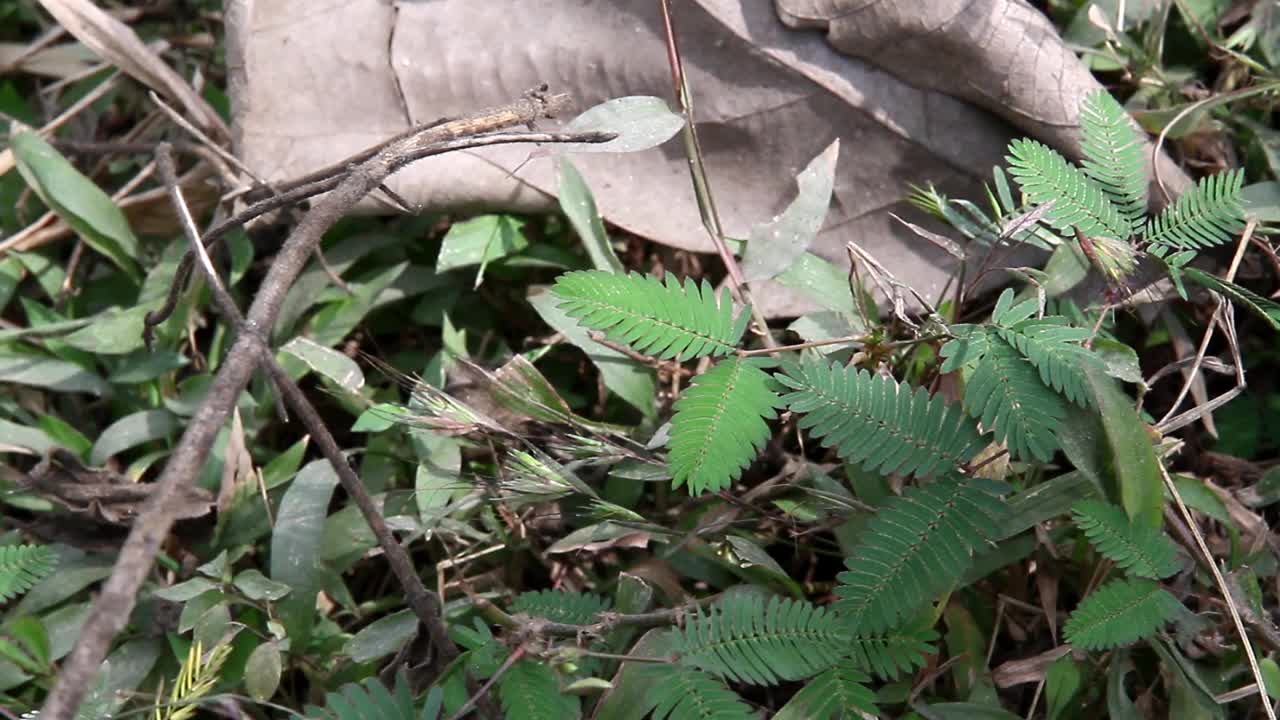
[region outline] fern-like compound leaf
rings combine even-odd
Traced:
[[[638,351],[662,358],[692,359],[707,356],[722,356],[734,351],[750,316],[749,307],[735,315],[727,287],[718,297],[705,279],[700,286],[687,278],[683,284],[670,272],[663,282],[652,276],[635,273],[623,274],[595,270],[570,272],[560,276],[551,290],[561,301],[559,307],[586,327],[605,332],[609,339],[625,344]]]
[[[1133,123],[1125,109],[1105,90],[1098,90],[1085,97],[1080,118],[1082,133],[1083,167],[1085,174],[1101,188],[1128,222],[1132,231],[1117,239],[1127,240],[1129,235],[1140,230],[1145,217],[1148,201],[1148,183],[1143,149]]]
[[[870,471],[925,476],[959,467],[972,458],[983,445],[977,429],[961,410],[929,395],[922,387],[915,390],[882,376],[875,376],[810,357],[797,362],[788,362],[776,378],[793,391],[782,398],[792,412],[803,415],[798,424],[826,447],[834,447],[843,459],[859,463]]]
[[[1132,522],[1123,509],[1113,504],[1096,500],[1081,500],[1072,507],[1073,519],[1099,553],[1133,576],[1154,579],[1165,578],[1177,572],[1180,567],[1173,544],[1160,528],[1146,524]]]
[[[1156,582],[1145,579],[1123,579],[1107,583],[1086,598],[1070,616],[1064,628],[1065,639],[1074,645],[1089,650],[1103,650],[1124,646],[1153,635],[1182,608],[1178,600]]]
[[[652,665],[643,669],[651,681],[643,702],[652,709],[652,720],[752,720],[756,717],[751,707],[715,676],[679,665]]]
[[[1033,140],[1017,139],[1010,143],[1008,157],[1009,171],[1033,204],[1040,205],[1052,202],[1052,206],[1044,215],[1044,221],[1061,232],[1076,227],[1086,235],[1126,239],[1132,234],[1130,223],[1102,189],[1083,171],[1073,165],[1053,149]]]
[[[758,685],[773,685],[785,680],[799,680],[813,675],[837,663],[850,641],[842,622],[833,613],[810,604],[774,596],[767,602],[757,595],[731,596],[706,612],[701,612],[684,627],[672,630],[672,648],[682,663],[735,681]]]
[[[862,717],[861,712],[876,714],[876,694],[864,685],[870,679],[851,662],[846,660],[813,678],[774,716],[774,720],[830,720],[834,718],[851,718]]]
[[[590,593],[580,592],[567,592],[549,589],[521,593],[514,600],[511,607],[512,612],[521,613],[555,622],[571,624],[589,624],[596,621],[597,615],[609,608],[610,602],[607,598]]]
[[[1241,194],[1244,176],[1243,171],[1236,169],[1201,179],[1197,186],[1180,196],[1174,204],[1147,222],[1143,236],[1144,241],[1158,254],[1163,255],[1180,250],[1192,250],[1219,245],[1228,241],[1244,227],[1244,216]]]
[[[1088,367],[1102,367],[1102,361],[1099,357],[1080,343],[1089,337],[1089,330],[1071,325],[1065,317],[1052,316],[1043,318],[1025,320],[1008,327],[997,327],[996,331],[1000,338],[1013,347],[1036,368],[1043,384],[1053,389],[1081,407],[1089,407],[1093,401],[1088,387],[1087,372]]]
[[[56,565],[57,557],[53,550],[44,545],[0,545],[0,602],[4,602],[24,593],[53,572]]]
[[[561,693],[555,672],[544,663],[528,658],[523,658],[511,665],[498,681],[498,694],[507,720],[561,720],[578,717],[580,708],[578,698]]]
[[[771,388],[771,379],[754,360],[736,358],[722,361],[696,379],[675,404],[668,459],[674,488],[688,483],[690,495],[726,488],[736,480],[764,446],[770,435],[766,420],[776,418],[775,407],[780,405],[778,396]]]
[[[433,720],[438,713],[432,713],[426,707],[420,715],[416,710],[408,681],[403,672],[398,674],[394,690],[389,690],[379,678],[368,678],[359,684],[351,683],[345,685],[335,692],[326,693],[324,709],[309,705],[306,711],[307,717],[337,720],[364,720],[375,717],[381,720]]]
[[[978,477],[951,476],[924,486],[914,487],[887,502],[870,521],[845,563],[848,569],[838,575],[836,611],[844,618],[852,635],[857,638],[884,633],[938,595],[952,586],[970,565],[973,551],[982,545],[1003,522],[1009,510],[998,494],[1004,486]]]
[[[948,359],[942,369],[949,372],[965,364],[973,369],[965,388],[963,404],[966,410],[986,428],[993,431],[997,440],[1005,442],[1014,457],[1050,460],[1059,445],[1054,430],[1062,425],[1067,409],[1062,398],[1041,380],[1041,373],[995,330],[974,326],[957,326],[952,328],[959,336],[942,347],[941,354]],[[1047,372],[1051,381],[1056,377],[1065,381],[1059,373]]]
[[[938,639],[938,634],[928,627],[918,628],[897,628],[885,633],[853,636],[845,653],[858,668],[888,680],[895,680],[901,675],[912,672],[924,666],[929,656],[938,652],[930,643]]]

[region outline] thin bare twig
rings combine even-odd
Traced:
[[[758,325],[765,347],[773,347],[776,343],[760,308],[752,299],[752,294],[737,262],[727,244],[712,192],[697,132],[691,92],[683,66],[670,7],[670,0],[659,0],[663,21],[667,54],[676,98],[686,123],[683,134],[696,196],[706,229],[727,272],[733,292],[742,302],[750,305],[753,321]]]
[[[358,507],[384,553],[394,574],[404,590],[409,604],[426,630],[432,646],[437,671],[442,672],[445,665],[458,656],[457,648],[449,638],[441,616],[442,606],[439,597],[425,588],[406,551],[395,538],[366,488],[354,472],[318,413],[286,371],[279,364],[264,337],[254,334],[261,365],[268,371],[278,391],[293,410],[333,468],[343,487]],[[177,178],[170,149],[163,143],[157,150],[156,157],[162,178],[188,240],[209,285],[219,310],[232,325],[237,334],[249,333],[242,315],[227,291],[200,242],[199,234],[185,202]]]
[[[1183,416],[1174,416],[1194,384],[1206,354],[1209,343],[1220,320],[1222,312],[1228,301],[1220,296],[1215,296],[1215,308],[1204,334],[1192,365],[1184,374],[1185,379],[1178,395],[1166,414],[1155,426],[1164,434],[1197,418],[1175,425],[1174,421],[1183,420]],[[1244,253],[1249,245],[1258,220],[1251,218],[1246,225],[1224,280],[1233,282]],[[1237,385],[1231,397],[1243,390],[1245,383],[1243,364],[1237,361],[1236,365]],[[1236,352],[1233,338],[1229,337],[1234,352]]]
[[[1167,490],[1173,498],[1201,553],[1209,570],[1213,576],[1231,617],[1242,644],[1256,683],[1256,690],[1269,720],[1276,720],[1276,714],[1266,694],[1261,688],[1265,687],[1264,680],[1244,624],[1229,587],[1219,568],[1196,523],[1162,461],[1157,462],[1158,467]]]
[[[397,159],[436,144],[487,130],[485,114],[464,125],[444,125],[430,128],[387,147],[354,169],[303,217],[278,252],[247,314],[244,325],[212,382],[204,402],[192,418],[155,484],[155,492],[141,511],[120,550],[116,564],[93,605],[70,655],[66,659],[42,710],[43,720],[71,720],[95,677],[113,639],[127,624],[143,582],[149,573],[159,548],[171,529],[184,492],[203,465],[219,431],[260,361],[257,335],[269,332],[274,326],[288,290],[314,252],[323,234],[394,171]],[[561,111],[569,105],[567,96],[536,97],[495,111],[489,121],[519,124]]]
[[[523,143],[559,143],[604,142],[615,136],[605,133],[495,133],[478,136],[461,136],[432,143],[394,159],[393,172],[416,160],[457,150],[502,144]],[[326,176],[266,198],[218,224],[206,232],[202,241],[206,249],[211,249],[231,231],[270,211],[293,204],[334,189],[353,171],[356,165],[347,165],[341,174]],[[150,343],[155,327],[164,322],[174,311],[191,273],[193,256],[187,251],[180,262],[165,302],[157,309],[147,314],[144,320],[144,340]],[[431,126],[431,130],[443,126]]]

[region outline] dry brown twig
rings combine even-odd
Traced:
[[[155,484],[155,493],[132,527],[109,578],[105,582],[81,630],[76,646],[66,659],[40,714],[46,720],[71,720],[92,683],[114,637],[125,627],[136,603],[137,594],[151,570],[157,552],[173,524],[175,504],[203,465],[217,434],[261,361],[263,337],[274,325],[288,289],[310,259],[323,234],[363,198],[407,162],[447,143],[456,148],[458,141],[504,127],[523,124],[564,111],[571,104],[567,96],[530,96],[514,104],[460,121],[427,128],[395,142],[348,170],[329,192],[304,215],[276,255],[244,319],[243,325],[214,379],[205,400],[191,420]],[[600,142],[612,137],[598,134],[573,136],[560,142]]]

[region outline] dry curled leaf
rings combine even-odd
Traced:
[[[87,0],[41,0],[41,4],[59,23],[63,28],[100,57],[154,90],[179,101],[195,124],[217,139],[229,137],[230,133],[225,124],[209,104],[179,75],[161,60],[159,56],[140,39],[130,27]]]
[[[927,297],[936,298],[956,259],[894,220],[889,213],[921,219],[903,200],[909,184],[933,183],[946,192],[976,196],[1013,135],[1028,132],[1071,153],[1076,150],[1077,110],[1084,95],[1097,86],[1044,17],[1021,0],[913,3],[828,0],[762,2],[700,0],[675,6],[677,27],[717,206],[729,236],[740,237],[783,210],[795,195],[796,173],[837,137],[849,147],[837,164],[831,208],[811,252],[847,268],[844,246],[852,240]],[[671,79],[658,3],[648,0],[585,3],[568,0],[443,0],[409,3],[356,0],[319,9],[304,0],[261,3],[228,2],[229,63],[239,153],[254,170],[273,180],[294,177],[332,163],[417,123],[503,104],[541,82],[575,97],[582,109],[621,95],[671,96]],[[635,233],[678,248],[709,252],[680,144],[673,142],[654,150],[624,155],[598,153],[573,157],[606,220]],[[498,207],[517,211],[554,209],[557,163],[518,145],[431,158],[396,175],[390,184],[400,197],[429,208]],[[814,306],[793,292],[772,283],[755,294],[770,315],[795,315]]]

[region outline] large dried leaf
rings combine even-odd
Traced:
[[[678,29],[717,206],[729,236],[742,237],[786,208],[796,193],[794,175],[836,138],[849,148],[837,164],[831,210],[810,252],[847,266],[844,247],[852,239],[927,297],[936,296],[955,260],[889,217],[891,213],[919,218],[903,200],[909,183],[934,183],[946,192],[976,195],[1013,135],[1026,133],[1078,155],[1078,107],[1085,94],[1098,87],[1043,16],[1021,0],[941,0],[925,3],[855,0],[777,0],[699,0],[675,5]],[[228,44],[238,148],[251,167],[271,179],[290,178],[327,165],[415,124],[505,103],[543,82],[576,98],[582,109],[621,96],[671,97],[671,80],[657,1],[641,0],[584,3],[576,0],[442,0],[396,3],[362,0],[316,7],[305,0],[227,3]],[[606,221],[672,246],[710,252],[680,145],[672,143],[631,154],[592,153],[573,156]],[[410,203],[435,208],[499,208],[517,211],[554,209],[557,162],[519,145],[432,158],[401,171],[389,184]],[[815,306],[791,290],[774,283],[757,295],[769,315],[793,315]],[[1172,167],[1163,176],[1177,189],[1184,178]],[[825,29],[825,35],[787,26]]]
[[[89,0],[41,0],[41,4],[59,23],[64,29],[100,57],[159,93],[177,100],[199,127],[217,137],[228,136],[229,132],[222,120],[208,103],[176,72],[162,61],[157,53],[146,45],[130,27],[97,6]]]

